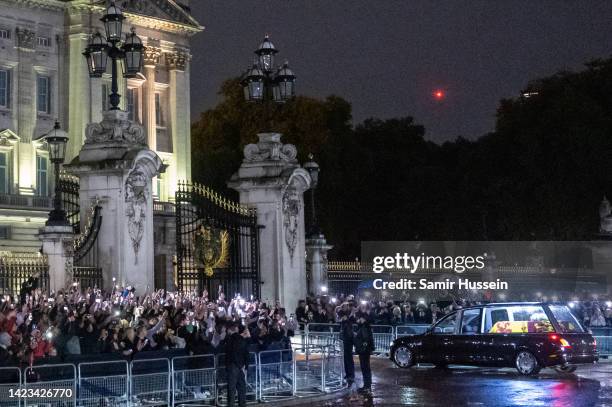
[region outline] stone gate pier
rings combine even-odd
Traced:
[[[66,170],[80,178],[80,197],[81,219],[85,219],[85,212],[95,201],[101,206],[103,219],[97,240],[100,266],[104,272],[104,282],[109,286],[115,277],[117,284],[134,286],[140,294],[153,290],[154,286],[154,244],[152,178],[160,174],[166,168],[158,155],[147,147],[147,141],[144,129],[141,125],[127,119],[128,113],[120,110],[112,110],[104,113],[102,122],[89,124],[86,130],[86,140],[79,154],[69,165],[65,166]]]
[[[240,203],[257,209],[258,223],[263,226],[260,235],[260,266],[262,283],[261,290],[261,298],[265,301],[280,300],[289,313],[296,308],[298,300],[303,298],[307,295],[305,252],[304,202],[303,193],[310,188],[311,178],[307,171],[301,167],[297,160],[297,150],[294,145],[282,143],[280,133],[260,133],[258,143],[245,145],[243,161],[239,169],[231,178],[227,185],[240,193]]]

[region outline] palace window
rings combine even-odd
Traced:
[[[11,86],[10,82],[11,76],[11,72],[8,70],[0,70],[0,107],[6,108],[10,108],[11,90]]]
[[[48,158],[37,154],[36,161],[36,170],[37,178],[36,191],[37,195],[42,196],[48,196]]]
[[[0,239],[5,240],[7,240],[11,238],[11,226],[9,225],[0,225]]]
[[[49,76],[45,76],[39,75],[37,78],[37,112],[45,114],[51,114],[51,90],[50,83],[51,85],[51,80]]]
[[[9,157],[9,152],[0,152],[0,194],[8,194],[9,192],[10,181],[9,174],[10,176]]]
[[[156,121],[156,147],[157,151],[166,152],[172,152],[172,141],[166,125],[165,99],[163,94],[157,92],[155,95]]]
[[[39,36],[36,38],[37,46],[44,47],[50,47],[50,38],[48,37],[43,36]]]
[[[10,39],[11,37],[11,31],[7,29],[0,29],[0,39]]]
[[[157,194],[157,200],[162,201],[162,202],[167,201],[167,197],[165,193],[165,182],[162,175],[158,175],[156,180]]]
[[[139,122],[138,103],[138,88],[130,88],[127,90],[126,101],[126,109],[128,113],[128,119],[132,121]],[[157,100],[156,102],[156,109],[157,107]]]

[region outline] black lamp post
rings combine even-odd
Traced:
[[[281,66],[277,68],[274,67],[275,55],[279,52],[274,46],[267,35],[255,53],[257,57],[252,66],[244,73],[241,83],[243,87],[245,99],[250,102],[259,102],[264,104],[267,123],[271,121],[270,111],[273,104],[282,104],[291,99],[295,96],[295,83],[296,77],[286,62]]]
[[[47,143],[50,161],[54,164],[55,180],[55,184],[54,209],[49,213],[49,217],[46,223],[49,226],[70,226],[66,216],[66,212],[63,210],[62,205],[60,185],[60,165],[64,162],[65,158],[66,148],[68,140],[67,133],[60,128],[59,122],[56,121],[53,129],[43,136],[40,140]]]
[[[118,110],[121,95],[118,94],[118,62],[123,62],[123,77],[128,78],[134,77],[140,72],[142,67],[144,47],[141,40],[135,33],[134,28],[125,38],[121,47],[118,46],[121,41],[123,21],[125,17],[120,8],[112,1],[101,20],[104,24],[106,37],[97,32],[91,36],[88,46],[83,54],[86,59],[90,77],[94,78],[102,76],[106,71],[108,58],[111,58],[111,92],[109,96],[110,110]]]
[[[310,198],[311,214],[311,219],[310,226],[307,233],[308,237],[316,237],[322,234],[321,233],[316,217],[315,202],[315,190],[318,184],[318,179],[320,168],[318,164],[313,161],[313,154],[308,154],[309,161],[303,164],[303,168],[307,170],[311,178]]]

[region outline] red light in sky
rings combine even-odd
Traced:
[[[439,101],[444,99],[445,97],[445,93],[443,90],[437,89],[439,90],[435,90],[433,93],[434,98]]]

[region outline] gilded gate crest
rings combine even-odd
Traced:
[[[195,251],[194,256],[198,267],[203,267],[205,276],[212,277],[214,269],[229,266],[229,235],[227,231],[206,226],[200,225],[195,235],[194,242],[194,247]]]

